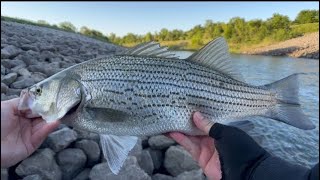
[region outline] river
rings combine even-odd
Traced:
[[[271,153],[293,163],[299,164],[311,167],[319,161],[319,60],[287,57],[256,56],[250,55],[232,55],[231,57],[236,67],[243,75],[246,82],[253,85],[261,85],[270,83],[283,78],[294,73],[305,73],[299,76],[299,97],[303,111],[312,121],[317,127],[313,130],[302,130],[271,119],[260,117],[253,117],[249,119],[253,122],[255,126],[254,130],[247,132],[252,136],[258,139],[261,146],[265,148]],[[175,53],[181,57],[179,58],[185,58],[192,54],[192,52],[186,51],[178,51]]]

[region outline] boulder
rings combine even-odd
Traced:
[[[44,143],[44,146],[47,147],[51,148],[53,151],[58,152],[67,147],[73,142],[77,139],[77,133],[73,130],[68,128],[64,128],[50,133]]]
[[[43,178],[38,174],[32,174],[34,175],[30,175],[23,178],[22,180],[43,180]]]
[[[24,160],[16,167],[15,171],[20,177],[24,177],[30,175],[38,174],[39,175],[44,179],[53,180],[58,180],[62,179],[62,175],[61,171],[54,158],[55,153],[51,150],[51,149],[48,148],[44,149],[40,149]]]
[[[31,77],[27,77],[27,78],[17,81],[11,84],[10,87],[17,89],[23,89],[31,86],[35,84],[35,82],[33,78]]]
[[[98,143],[92,140],[88,140],[84,139],[84,140],[77,141],[74,146],[76,148],[82,149],[85,154],[86,154],[87,158],[87,164],[88,166],[92,166],[96,164],[100,159],[100,149]]]
[[[89,179],[89,175],[91,170],[90,168],[85,168],[84,170],[79,173],[79,174],[75,176],[76,177],[71,180],[88,180]]]
[[[171,176],[163,174],[158,173],[152,176],[152,180],[173,180],[175,179]]]
[[[153,136],[149,138],[148,142],[149,146],[153,149],[157,149],[160,150],[165,149],[175,144],[175,141],[170,138],[167,137],[163,135],[156,135],[158,136]]]
[[[193,160],[190,154],[180,146],[170,146],[165,153],[164,166],[169,173],[174,176],[177,176],[182,173],[186,171],[198,170],[200,168],[197,163],[197,162]]]
[[[200,168],[199,170],[195,170],[184,172],[178,175],[175,179],[178,180],[205,180],[205,175],[204,175],[202,170]]]
[[[153,161],[150,154],[148,150],[143,150],[141,154],[141,159],[139,163],[141,168],[142,168],[147,174],[152,175],[154,168]]]
[[[15,81],[17,77],[17,73],[10,73],[2,77],[1,82],[7,85],[9,85]]]
[[[149,148],[145,149],[150,152],[149,153],[152,159],[153,164],[155,169],[159,169],[163,162],[163,152],[160,150],[156,150]]]
[[[16,47],[12,45],[7,45],[9,46],[5,46],[2,50],[1,48],[1,59],[11,58],[9,59],[11,59],[18,55],[18,54],[22,52],[22,50],[21,49]]]
[[[71,179],[84,169],[86,162],[87,158],[85,154],[81,149],[73,148],[69,148],[61,151],[57,154],[57,162],[61,168],[62,174],[63,179]]]

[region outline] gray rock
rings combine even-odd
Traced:
[[[28,51],[22,53],[18,56],[22,56],[18,58],[25,62],[25,64],[29,65],[27,66],[32,65],[34,65],[39,63],[38,59],[39,53],[32,50],[28,50]]]
[[[68,146],[77,139],[77,134],[75,131],[68,128],[64,128],[59,130],[49,134],[49,135],[45,141],[46,142],[44,142],[46,146],[51,148],[53,151],[57,152],[67,147]]]
[[[197,169],[199,169],[199,167],[196,161],[194,161],[189,153],[180,146],[170,146],[165,153],[164,166],[166,169],[171,175],[176,176],[182,173],[182,172],[189,171]]]
[[[81,172],[74,178],[72,179],[75,180],[89,180],[89,176],[91,169],[89,168],[84,169],[82,172]]]
[[[33,72],[32,75],[33,80],[34,78],[35,83],[37,83],[47,78],[48,77],[44,74],[39,72]]]
[[[138,140],[136,144],[129,153],[130,156],[135,156],[139,163],[141,161],[142,149],[142,142],[140,138],[138,138]]]
[[[98,162],[100,158],[100,150],[99,146],[95,141],[91,140],[80,140],[75,143],[75,148],[77,148],[82,149],[87,156],[87,164],[88,166],[92,166]]]
[[[42,72],[43,74],[44,70],[43,72],[44,65],[42,64],[37,64],[33,65],[30,65],[27,69],[31,72]]]
[[[163,162],[163,152],[160,150],[154,150],[150,148],[145,149],[150,153],[153,163],[155,169],[159,169]]]
[[[148,150],[143,150],[141,156],[141,161],[139,162],[140,166],[147,174],[152,175],[154,168],[153,162],[150,154]]]
[[[20,54],[22,50],[12,45],[9,45],[7,46],[2,49],[1,50],[1,59],[12,58],[13,58],[19,54],[19,52]]]
[[[7,93],[8,87],[7,85],[2,82],[1,83],[1,93]]]
[[[54,58],[56,55],[53,53],[47,50],[43,51],[42,51],[39,58],[40,61],[51,62],[52,62],[51,58]]]
[[[82,170],[85,166],[87,158],[86,157],[85,153],[80,149],[73,148],[69,148],[61,151],[57,154],[57,162],[61,168],[62,174],[63,179],[71,179],[77,175],[78,173],[82,171]]]
[[[140,139],[141,137],[142,144],[142,148],[145,149],[149,147],[148,141],[149,137],[145,136],[141,136]]]
[[[150,137],[148,141],[149,145],[152,149],[156,149],[160,150],[165,149],[175,144],[175,141],[170,138],[167,137],[163,135],[156,135],[158,136],[154,136]]]
[[[73,129],[77,132],[78,136],[78,138],[79,140],[84,139],[94,140],[95,142],[100,143],[99,140],[100,142],[100,138],[99,134],[88,131],[81,130],[77,129]]]
[[[1,96],[1,101],[3,101],[15,98],[19,97],[20,96],[14,95],[6,96],[6,95],[2,93]]]
[[[27,77],[27,78],[17,81],[11,84],[10,87],[18,89],[23,89],[31,86],[35,84],[35,82],[33,78],[29,77]]]
[[[1,75],[5,75],[6,73],[6,69],[2,64],[1,66]]]
[[[173,180],[175,179],[171,176],[163,174],[158,173],[152,176],[152,180]]]
[[[26,68],[22,68],[20,69],[19,69],[17,73],[22,76],[31,76],[31,74]]]
[[[5,95],[12,96],[10,95],[15,95],[20,96],[20,94],[22,90],[23,89],[13,89],[9,88],[7,91],[7,94]]]
[[[198,170],[194,170],[186,172],[184,172],[178,175],[175,179],[178,180],[205,180],[205,177],[202,170],[200,169]]]
[[[21,49],[25,51],[31,50],[34,51],[39,51],[39,48],[38,50],[37,46],[29,44],[25,44],[21,46]]]
[[[62,175],[61,171],[54,158],[55,153],[51,150],[47,148],[45,149],[40,149],[38,150],[32,155],[20,163],[15,170],[15,171],[20,177],[24,177],[30,175],[37,174],[44,178],[44,179],[53,180],[58,180],[62,179]]]
[[[8,169],[1,168],[1,180],[8,180]]]
[[[94,166],[91,171],[89,177],[90,179],[101,180],[110,180],[108,179],[117,180],[151,180],[151,178],[137,165],[137,161],[135,156],[129,156],[124,165],[118,174],[118,175],[113,174],[109,168],[107,163],[101,163]]]
[[[1,82],[7,84],[5,85],[9,85],[15,81],[17,77],[17,73],[10,73],[4,76],[3,77],[1,80]]]
[[[26,65],[22,60],[16,59],[11,60],[9,59],[3,59],[5,60],[1,60],[1,64],[6,68],[10,69],[20,65]]]
[[[34,175],[30,175],[23,178],[22,180],[43,180],[43,179],[40,175],[36,174],[32,174]]]
[[[9,70],[10,74],[12,72],[18,73],[19,70],[26,67],[26,65],[25,64],[21,64],[19,65],[18,65],[14,67]]]

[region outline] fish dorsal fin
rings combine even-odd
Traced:
[[[220,37],[210,42],[205,46],[197,52],[196,52],[186,59],[188,60],[205,66],[215,70],[228,76],[234,79],[241,81],[243,81],[243,79],[241,73],[237,72],[236,68],[232,62],[230,56],[227,43],[224,38]]]
[[[179,58],[175,55],[175,53],[169,51],[167,47],[161,47],[159,43],[152,41],[149,42],[140,44],[124,52],[124,55],[132,55],[145,56],[156,57],[171,58],[175,59]]]
[[[124,163],[127,158],[129,153],[135,145],[137,143],[138,137],[134,136],[118,136],[112,135],[100,134],[100,141],[104,157],[106,159],[110,169],[113,173],[117,175],[119,172]]]

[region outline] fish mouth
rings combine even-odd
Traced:
[[[32,109],[33,104],[35,99],[35,97],[29,90],[29,88],[21,91],[20,96],[20,100],[18,104],[18,108],[17,108],[22,115],[23,113],[25,117],[30,118],[40,117],[41,115],[38,114],[33,112]]]

